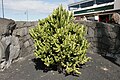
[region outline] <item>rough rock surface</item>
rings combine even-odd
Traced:
[[[0,44],[0,70],[4,70],[4,69],[9,67],[13,60],[17,58],[19,55],[20,46],[19,45],[19,40],[17,36],[12,35],[12,33],[16,26],[15,21],[7,19],[4,19],[0,18],[0,37],[1,35]]]
[[[90,47],[88,51],[94,53],[98,53],[103,55],[104,56],[108,57],[108,54],[110,58],[114,58],[115,60],[115,62],[119,62],[118,65],[119,63],[120,65],[120,61],[117,60],[120,60],[120,35],[119,36],[120,32],[120,25],[118,24],[112,24],[102,23],[96,22],[86,21],[88,22],[84,21],[76,21],[77,23],[85,25],[87,28],[87,35],[86,37],[87,39],[90,43]]]
[[[0,36],[3,35],[8,35],[12,34],[12,32],[15,28],[16,26],[15,21],[8,19],[4,19],[0,18]]]
[[[11,63],[16,61],[14,60],[20,59],[18,58],[24,57],[30,54],[33,54],[33,48],[34,50],[33,41],[31,38],[29,34],[29,29],[35,26],[36,24],[37,26],[37,22],[36,21],[34,22],[29,22],[19,21],[15,22],[15,21],[10,19],[6,19],[0,18],[0,70],[2,70],[2,71],[6,68],[8,68],[11,64]]]

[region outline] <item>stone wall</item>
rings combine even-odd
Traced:
[[[13,35],[18,36],[19,40],[20,48],[20,57],[24,57],[32,53],[33,53],[34,45],[33,46],[33,41],[30,36],[29,33],[29,29],[35,27],[37,24],[37,22],[27,22],[17,21],[16,23],[16,27],[14,31],[13,30]]]
[[[106,56],[110,55],[108,56],[116,59],[114,60],[116,60],[120,59],[120,25],[116,24],[111,24],[96,22],[86,21],[88,22],[82,21],[76,21],[77,23],[85,25],[87,28],[87,33],[86,37],[89,42],[90,42],[90,46],[88,50],[89,54],[90,52],[94,53],[98,53],[104,55],[102,56]]]
[[[35,27],[37,24],[37,22],[25,22],[19,21],[15,22],[14,20],[6,19],[4,19],[0,18],[0,70],[3,70],[7,68],[11,65],[11,63],[20,58],[23,57],[23,58],[29,55],[29,54],[33,54],[34,44],[33,46],[33,41],[30,36],[29,33],[29,29]]]
[[[114,51],[117,51],[119,49],[120,45],[120,39],[119,35],[120,31],[120,25],[114,24],[115,25],[105,23],[93,22],[89,21],[85,22],[87,21],[81,21],[76,23],[83,24],[87,27],[87,33],[86,37],[88,41],[89,41],[91,45],[89,49],[93,50],[92,51],[92,52],[97,53],[110,53]],[[33,46],[33,41],[30,36],[29,33],[29,29],[36,26],[34,25],[37,25],[37,22],[16,22],[16,27],[14,31],[13,30],[13,35],[18,36],[20,45],[21,56],[25,56],[31,53],[32,52],[34,47]]]
[[[110,54],[113,57],[120,53],[120,35],[119,37],[120,31],[120,25],[116,24],[111,24],[96,22],[86,21],[88,22],[84,21],[79,21],[81,22],[76,21],[78,22],[76,23],[83,24],[87,27],[87,33],[86,37],[87,39],[90,43],[90,48],[88,50],[89,54],[91,52],[96,53],[103,54],[101,55],[106,55]],[[37,26],[37,22],[16,22],[16,27],[14,31],[13,30],[13,35],[18,36],[20,45],[20,57],[23,57],[28,55],[32,53],[33,53],[34,45],[33,46],[33,41],[30,36],[28,30],[33,27],[35,27],[36,24]]]

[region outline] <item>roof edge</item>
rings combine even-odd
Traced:
[[[81,1],[69,4],[67,5],[70,6],[71,6],[84,3],[91,1],[95,1],[93,0],[83,0]]]

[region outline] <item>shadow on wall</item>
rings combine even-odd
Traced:
[[[120,55],[119,52],[120,54],[119,47],[120,49],[120,44],[119,31],[120,33],[119,27],[120,25],[112,24],[114,25],[103,23],[96,23],[96,28],[95,32],[97,33],[96,37],[97,35],[98,43],[97,41],[98,45],[97,47],[98,49],[98,53],[100,54],[105,58],[109,60],[115,64],[119,66],[120,66],[120,62],[119,57],[120,59]]]
[[[120,25],[116,24],[110,24],[97,22],[87,21],[74,21],[80,24],[82,24],[86,26],[87,28],[87,35],[86,37],[87,39],[90,43],[91,44],[88,50],[89,54],[91,52],[95,53],[99,53],[101,55],[105,58],[109,60],[119,66],[120,66],[120,35],[119,37],[120,31]]]

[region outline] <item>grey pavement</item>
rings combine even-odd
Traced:
[[[89,54],[90,57],[92,57],[92,60],[83,66],[83,68],[79,70],[83,73],[77,77],[78,76],[74,76],[70,75],[66,76],[62,73],[60,73],[57,71],[52,70],[47,72],[43,72],[43,70],[36,70],[35,65],[35,64],[32,59],[36,58],[33,56],[35,55],[30,55],[25,58],[22,58],[20,59],[16,62],[12,64],[10,68],[5,70],[6,71],[0,72],[0,80],[120,80],[120,67],[114,64],[108,60],[104,58],[98,54],[94,53],[95,54]]]

